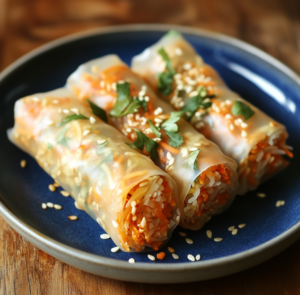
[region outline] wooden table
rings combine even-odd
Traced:
[[[165,23],[186,25],[215,31],[239,38],[262,49],[280,60],[300,74],[300,0],[261,0],[257,1],[237,0],[145,0],[141,1],[119,0],[12,0],[0,0],[0,71],[27,52],[45,43],[62,36],[86,29],[116,24],[135,23]],[[31,245],[13,230],[0,217],[0,294],[143,294],[300,294],[300,241],[281,254],[261,265],[246,271],[224,278],[203,282],[175,285],[151,285],[122,282],[103,278],[80,271],[57,260]]]

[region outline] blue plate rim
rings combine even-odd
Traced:
[[[285,249],[300,238],[300,221],[289,229],[276,237],[267,242],[246,251],[220,258],[190,263],[168,263],[164,264],[142,263],[130,264],[127,262],[92,254],[79,250],[56,241],[37,231],[25,223],[6,207],[0,200],[0,215],[20,234],[29,240],[36,246],[51,255],[63,261],[73,265],[78,265],[78,263],[70,263],[70,259],[63,259],[64,255],[79,262],[86,262],[103,267],[107,267],[120,270],[125,272],[130,270],[133,271],[150,273],[159,271],[161,272],[168,271],[170,274],[180,272],[207,271],[211,271],[217,267],[221,268],[214,274],[207,275],[204,279],[214,278],[240,271],[256,265],[269,259]],[[159,24],[135,24],[131,25],[120,25],[88,30],[63,37],[48,43],[35,49],[21,57],[10,65],[0,73],[0,83],[7,76],[21,65],[35,56],[68,42],[90,36],[133,31],[158,31],[163,32],[172,29],[197,36],[204,36],[234,46],[262,59],[270,64],[278,70],[286,75],[300,86],[300,78],[295,72],[273,57],[259,49],[238,39],[214,32],[206,30],[184,26]],[[101,275],[113,278],[134,281],[146,281],[144,280],[123,278],[116,274],[107,274],[101,273]],[[194,281],[194,275],[190,278],[185,278],[176,282],[183,282]],[[161,280],[160,282],[175,282],[170,279],[168,280]],[[87,267],[82,267],[83,270],[89,271]],[[230,271],[225,271],[227,267],[231,269]],[[94,270],[89,272],[97,273]],[[254,258],[259,256],[259,260]],[[151,279],[147,282],[152,282]]]

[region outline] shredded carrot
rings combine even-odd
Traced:
[[[121,155],[117,161],[120,165],[123,163],[124,159],[124,155]]]
[[[288,157],[293,158],[293,156],[294,156],[292,152],[287,149],[283,149],[286,153]]]
[[[165,253],[163,252],[161,252],[157,254],[157,259],[163,260],[165,257]]]
[[[179,152],[179,150],[174,148],[170,146],[164,142],[159,142],[159,146],[160,145],[164,148],[170,152],[174,154],[178,154]]]
[[[118,157],[118,154],[114,154],[113,159],[115,161],[117,161]]]

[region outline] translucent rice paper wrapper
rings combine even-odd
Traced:
[[[145,195],[152,189],[148,186],[140,189],[139,194],[132,195],[127,202],[129,190],[152,177],[162,178],[166,181],[173,192],[172,197],[175,202],[170,210],[169,227],[164,236],[159,237],[162,244],[171,237],[172,232],[179,222],[178,198],[176,184],[171,177],[155,165],[150,159],[129,147],[125,142],[131,142],[115,129],[96,117],[91,111],[89,105],[76,99],[71,91],[63,88],[46,93],[37,94],[18,100],[15,105],[15,126],[8,131],[9,140],[36,159],[40,166],[58,182],[65,190],[69,192],[76,202],[76,206],[86,211],[91,217],[97,221],[119,247],[124,250],[120,242],[126,233],[125,227],[126,217],[131,215],[133,201],[141,204],[136,214],[138,215],[149,198]],[[149,250],[147,243],[142,247],[129,238],[126,251],[136,251],[145,249]],[[64,124],[60,124],[67,115],[75,115],[77,114],[84,115],[87,119],[74,120]],[[150,181],[153,189],[155,180]]]
[[[171,95],[167,96],[161,95],[161,97],[172,105],[175,109],[180,110],[183,104],[185,105],[193,95],[190,95],[201,85],[208,87],[216,94],[216,98],[211,100],[213,106],[206,110],[208,114],[202,117],[193,116],[190,122],[196,129],[202,133],[209,139],[216,143],[226,155],[234,159],[238,164],[238,171],[240,186],[238,194],[243,194],[250,190],[254,190],[258,185],[280,171],[287,166],[287,162],[277,155],[289,154],[288,147],[284,142],[288,136],[285,126],[275,121],[263,112],[248,102],[241,98],[227,87],[218,74],[210,66],[206,65],[191,45],[183,38],[181,34],[171,31],[156,43],[132,59],[132,69],[150,83],[153,88],[158,91],[157,87],[158,83],[158,74],[165,72],[165,63],[157,50],[164,48],[169,57],[173,67],[177,73],[194,78],[185,80],[182,84],[183,86],[178,86],[178,80],[174,78],[175,90]],[[240,101],[249,106],[255,113],[252,117],[246,120],[241,116],[234,116],[231,112],[231,108],[236,100]],[[250,151],[255,150],[256,145],[263,141],[267,142],[270,145],[262,153],[257,156],[256,172],[251,173],[249,162],[249,155]],[[179,87],[186,89],[189,87],[188,93],[178,99],[176,92]],[[278,159],[271,170],[266,170],[267,165],[271,162],[275,155]],[[280,145],[275,143],[280,137]],[[266,159],[262,156],[269,154]]]
[[[178,188],[179,202],[179,206],[181,214],[180,226],[196,230],[200,229],[213,215],[221,213],[229,207],[235,196],[238,186],[236,170],[237,166],[235,162],[223,154],[217,145],[207,140],[203,135],[199,133],[189,124],[185,120],[181,119],[178,123],[180,133],[184,137],[185,141],[180,147],[180,152],[177,154],[172,154],[175,160],[171,170],[167,168],[168,162],[162,165],[162,162],[157,163],[159,167],[165,170],[175,181]],[[110,69],[114,69],[111,74],[106,77],[112,82],[117,82],[121,80],[129,82],[136,89],[142,89],[143,86],[147,86],[146,95],[150,97],[150,102],[154,109],[162,108],[164,114],[169,114],[174,110],[171,106],[158,98],[151,89],[140,77],[136,75],[115,55],[110,55],[87,62],[80,66],[69,78],[67,84],[69,88],[75,92],[77,96],[83,100],[88,99],[95,103],[109,113],[111,110],[116,98],[116,94],[111,91],[105,92],[98,88],[100,81],[95,82],[93,87],[86,79],[98,79],[102,72]],[[204,214],[193,224],[187,223],[182,216],[184,215],[184,203],[193,182],[199,175],[210,167],[220,164],[222,164],[230,171],[231,177],[231,184],[225,188],[230,195],[230,200],[225,204],[217,206],[217,200],[213,198],[207,202],[206,207],[210,209]],[[198,158],[197,162],[198,166],[198,171],[187,164],[187,158],[182,155],[182,149],[195,148],[195,144],[201,144]],[[119,118],[110,116],[109,123],[125,134],[125,125],[127,118],[123,117]],[[163,151],[167,155],[167,149]],[[139,125],[136,128],[141,130]]]

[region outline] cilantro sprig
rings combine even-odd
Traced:
[[[105,111],[101,108],[89,100],[86,101],[89,103],[89,104],[91,108],[94,115],[95,115],[102,120],[107,123],[108,121],[108,119]]]
[[[172,65],[169,57],[164,48],[160,48],[158,51],[162,58],[165,62],[166,66],[166,71],[158,75],[158,89],[161,93],[165,95],[169,95],[172,91],[172,89],[173,79],[176,73]]]
[[[189,99],[187,103],[183,106],[181,110],[184,112],[185,112],[186,118],[189,122],[195,113],[199,108],[204,109],[211,107],[212,103],[209,101],[204,101],[208,98],[212,98],[214,96],[207,96],[207,94],[203,86],[201,86],[198,90],[198,94],[195,96]]]
[[[236,100],[233,105],[231,109],[232,114],[237,116],[242,115],[244,118],[246,120],[253,116],[255,113],[249,106],[241,101]]]
[[[61,126],[71,121],[76,120],[88,120],[88,118],[81,114],[71,114],[73,115],[66,116],[63,121],[57,124],[57,126]]]
[[[110,115],[114,117],[120,117],[124,116],[128,114],[137,112],[140,107],[142,107],[146,113],[147,111],[147,102],[143,100],[141,101],[137,99],[134,100],[131,96],[130,91],[130,83],[126,82],[122,83],[117,83],[116,87],[117,89],[117,99],[112,110],[111,109]]]
[[[200,152],[200,150],[198,149],[194,151],[192,151],[189,155],[189,156],[187,160],[188,165],[194,168],[194,170],[198,170],[197,159],[198,155]]]
[[[149,118],[148,122],[150,126],[150,128],[152,131],[157,137],[161,138],[161,134],[157,128],[155,126],[151,120]]]
[[[137,136],[137,140],[132,144],[127,143],[130,147],[140,149],[138,150],[143,150],[144,146],[149,153],[150,157],[153,161],[159,158],[157,149],[159,145],[158,144],[157,142],[153,140],[148,138],[145,134],[137,130],[135,130]]]

